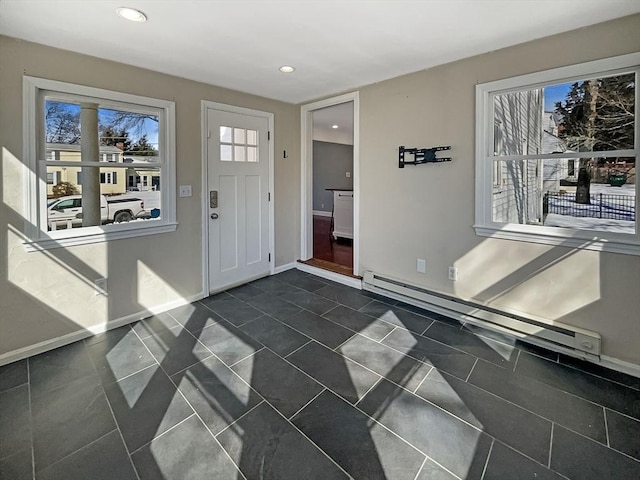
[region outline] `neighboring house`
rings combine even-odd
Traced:
[[[160,159],[158,156],[133,156],[125,153],[123,163],[136,163],[135,167],[126,168],[126,187],[127,191],[147,191],[151,190],[156,191],[160,190],[160,174],[157,165],[159,165]],[[139,164],[149,164],[148,168]]]
[[[574,159],[556,159],[545,161],[543,171],[543,191],[549,191],[558,192],[562,181],[576,182],[578,173],[578,160]],[[571,152],[567,148],[566,142],[558,137],[561,117],[554,112],[545,111],[543,114],[543,122],[542,143],[543,149],[542,153],[548,153]]]
[[[542,223],[542,193],[541,160],[510,160],[497,162],[494,166],[493,199],[493,221],[524,224]],[[541,112],[544,100],[543,89],[532,90],[498,95],[495,100],[494,148],[497,155],[531,155],[542,152],[543,144],[543,125]]]
[[[106,195],[122,194],[126,192],[124,169],[115,167],[109,167],[110,164],[123,162],[123,152],[120,148],[113,146],[101,146],[99,150],[100,174],[100,193]],[[81,167],[71,167],[67,166],[55,167],[49,166],[47,170],[47,195],[51,196],[53,192],[53,186],[63,182],[73,183],[81,194],[82,190]],[[81,160],[81,150],[79,144],[46,143],[46,155],[48,159],[67,162]]]

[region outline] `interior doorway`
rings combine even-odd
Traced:
[[[358,275],[358,158],[358,94],[357,92],[302,106],[302,160],[303,164],[302,238],[301,258],[306,264],[349,276]]]

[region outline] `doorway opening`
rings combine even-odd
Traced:
[[[302,184],[302,238],[301,259],[305,264],[348,276],[358,276],[358,169],[358,92],[302,106]]]

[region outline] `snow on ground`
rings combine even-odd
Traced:
[[[590,230],[612,232],[631,234],[635,233],[635,221],[603,219],[590,217],[574,217],[565,215],[553,214],[548,214],[545,219],[544,226],[549,226],[560,227],[584,230]]]
[[[575,187],[567,187],[562,189],[560,195],[550,194],[548,198],[550,214],[565,217],[564,223],[572,219],[587,217],[588,221],[599,219],[605,222],[612,221],[634,222],[636,220],[635,203],[634,198],[636,193],[634,185],[625,185],[621,187],[613,187],[607,184],[592,184],[590,188],[591,204],[576,204],[575,199]],[[592,225],[598,230],[606,230],[606,226],[601,222],[597,222]],[[581,228],[573,221],[574,228]],[[545,225],[549,222],[545,220]]]
[[[620,187],[614,187],[607,184],[599,184],[592,183],[590,187],[590,194],[598,194],[617,195],[636,196],[635,185],[631,184],[626,184]],[[564,186],[559,189],[575,194],[576,188],[575,186],[568,187]]]

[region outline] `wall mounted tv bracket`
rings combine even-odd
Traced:
[[[453,158],[436,157],[436,152],[446,150],[450,150],[452,146],[441,146],[430,148],[407,148],[403,146],[399,146],[399,168],[404,168],[405,165],[416,165],[426,163],[436,163],[449,161]],[[405,161],[405,154],[410,154],[414,155],[414,161]]]

